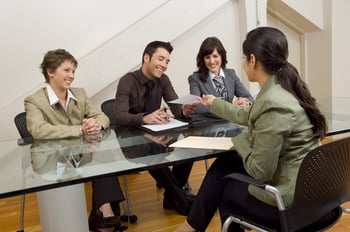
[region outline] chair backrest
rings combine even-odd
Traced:
[[[310,221],[316,221],[334,209],[350,199],[350,138],[345,138],[326,144],[322,145],[308,153],[304,159],[300,167],[297,179],[294,200],[292,204],[286,210],[288,226],[292,232],[310,223]]]
[[[104,101],[101,105],[101,109],[108,117],[110,121],[110,127],[114,127],[115,125],[115,99],[111,99]]]
[[[18,114],[14,117],[14,122],[19,133],[22,139],[23,138],[30,138],[33,136],[28,132],[27,125],[26,116],[26,112],[22,112]]]

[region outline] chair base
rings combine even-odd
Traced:
[[[320,219],[314,223],[298,230],[296,231],[299,232],[322,231],[323,231],[327,230],[333,226],[339,220],[342,215],[343,209],[339,206]],[[256,225],[242,219],[233,216],[229,216],[224,223],[222,228],[222,232],[227,232],[229,227],[232,222],[242,225],[245,229],[250,230],[254,230],[259,232],[280,231],[280,230],[266,228],[266,227]]]

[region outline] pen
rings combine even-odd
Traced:
[[[167,113],[167,107],[165,106],[163,107],[162,107],[164,112],[166,113],[166,119],[169,120],[171,120],[169,119],[174,117],[172,116]]]

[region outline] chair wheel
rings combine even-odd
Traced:
[[[121,219],[123,222],[127,222],[129,221],[131,223],[136,223],[137,219],[138,219],[136,215],[129,215],[131,216],[126,215],[122,215],[121,218]]]
[[[136,223],[137,219],[138,219],[136,215],[132,215],[129,217],[130,223]]]

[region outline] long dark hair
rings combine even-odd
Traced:
[[[201,81],[206,82],[209,71],[207,67],[205,66],[204,57],[211,54],[215,49],[216,49],[219,54],[220,54],[222,61],[222,63],[221,68],[225,68],[227,63],[226,51],[220,40],[216,37],[207,37],[202,43],[196,58],[199,76],[201,80]]]
[[[327,125],[325,117],[320,111],[317,106],[315,98],[313,98],[305,82],[301,78],[296,68],[291,64],[287,60],[289,54],[288,49],[288,44],[286,36],[278,29],[270,27],[260,27],[251,31],[247,34],[246,39],[243,44],[243,52],[249,61],[250,57],[252,53],[263,66],[265,71],[271,75],[277,76],[277,82],[285,89],[295,96],[299,103],[304,109],[309,119],[313,126],[313,133],[315,138],[324,138],[327,131]]]

